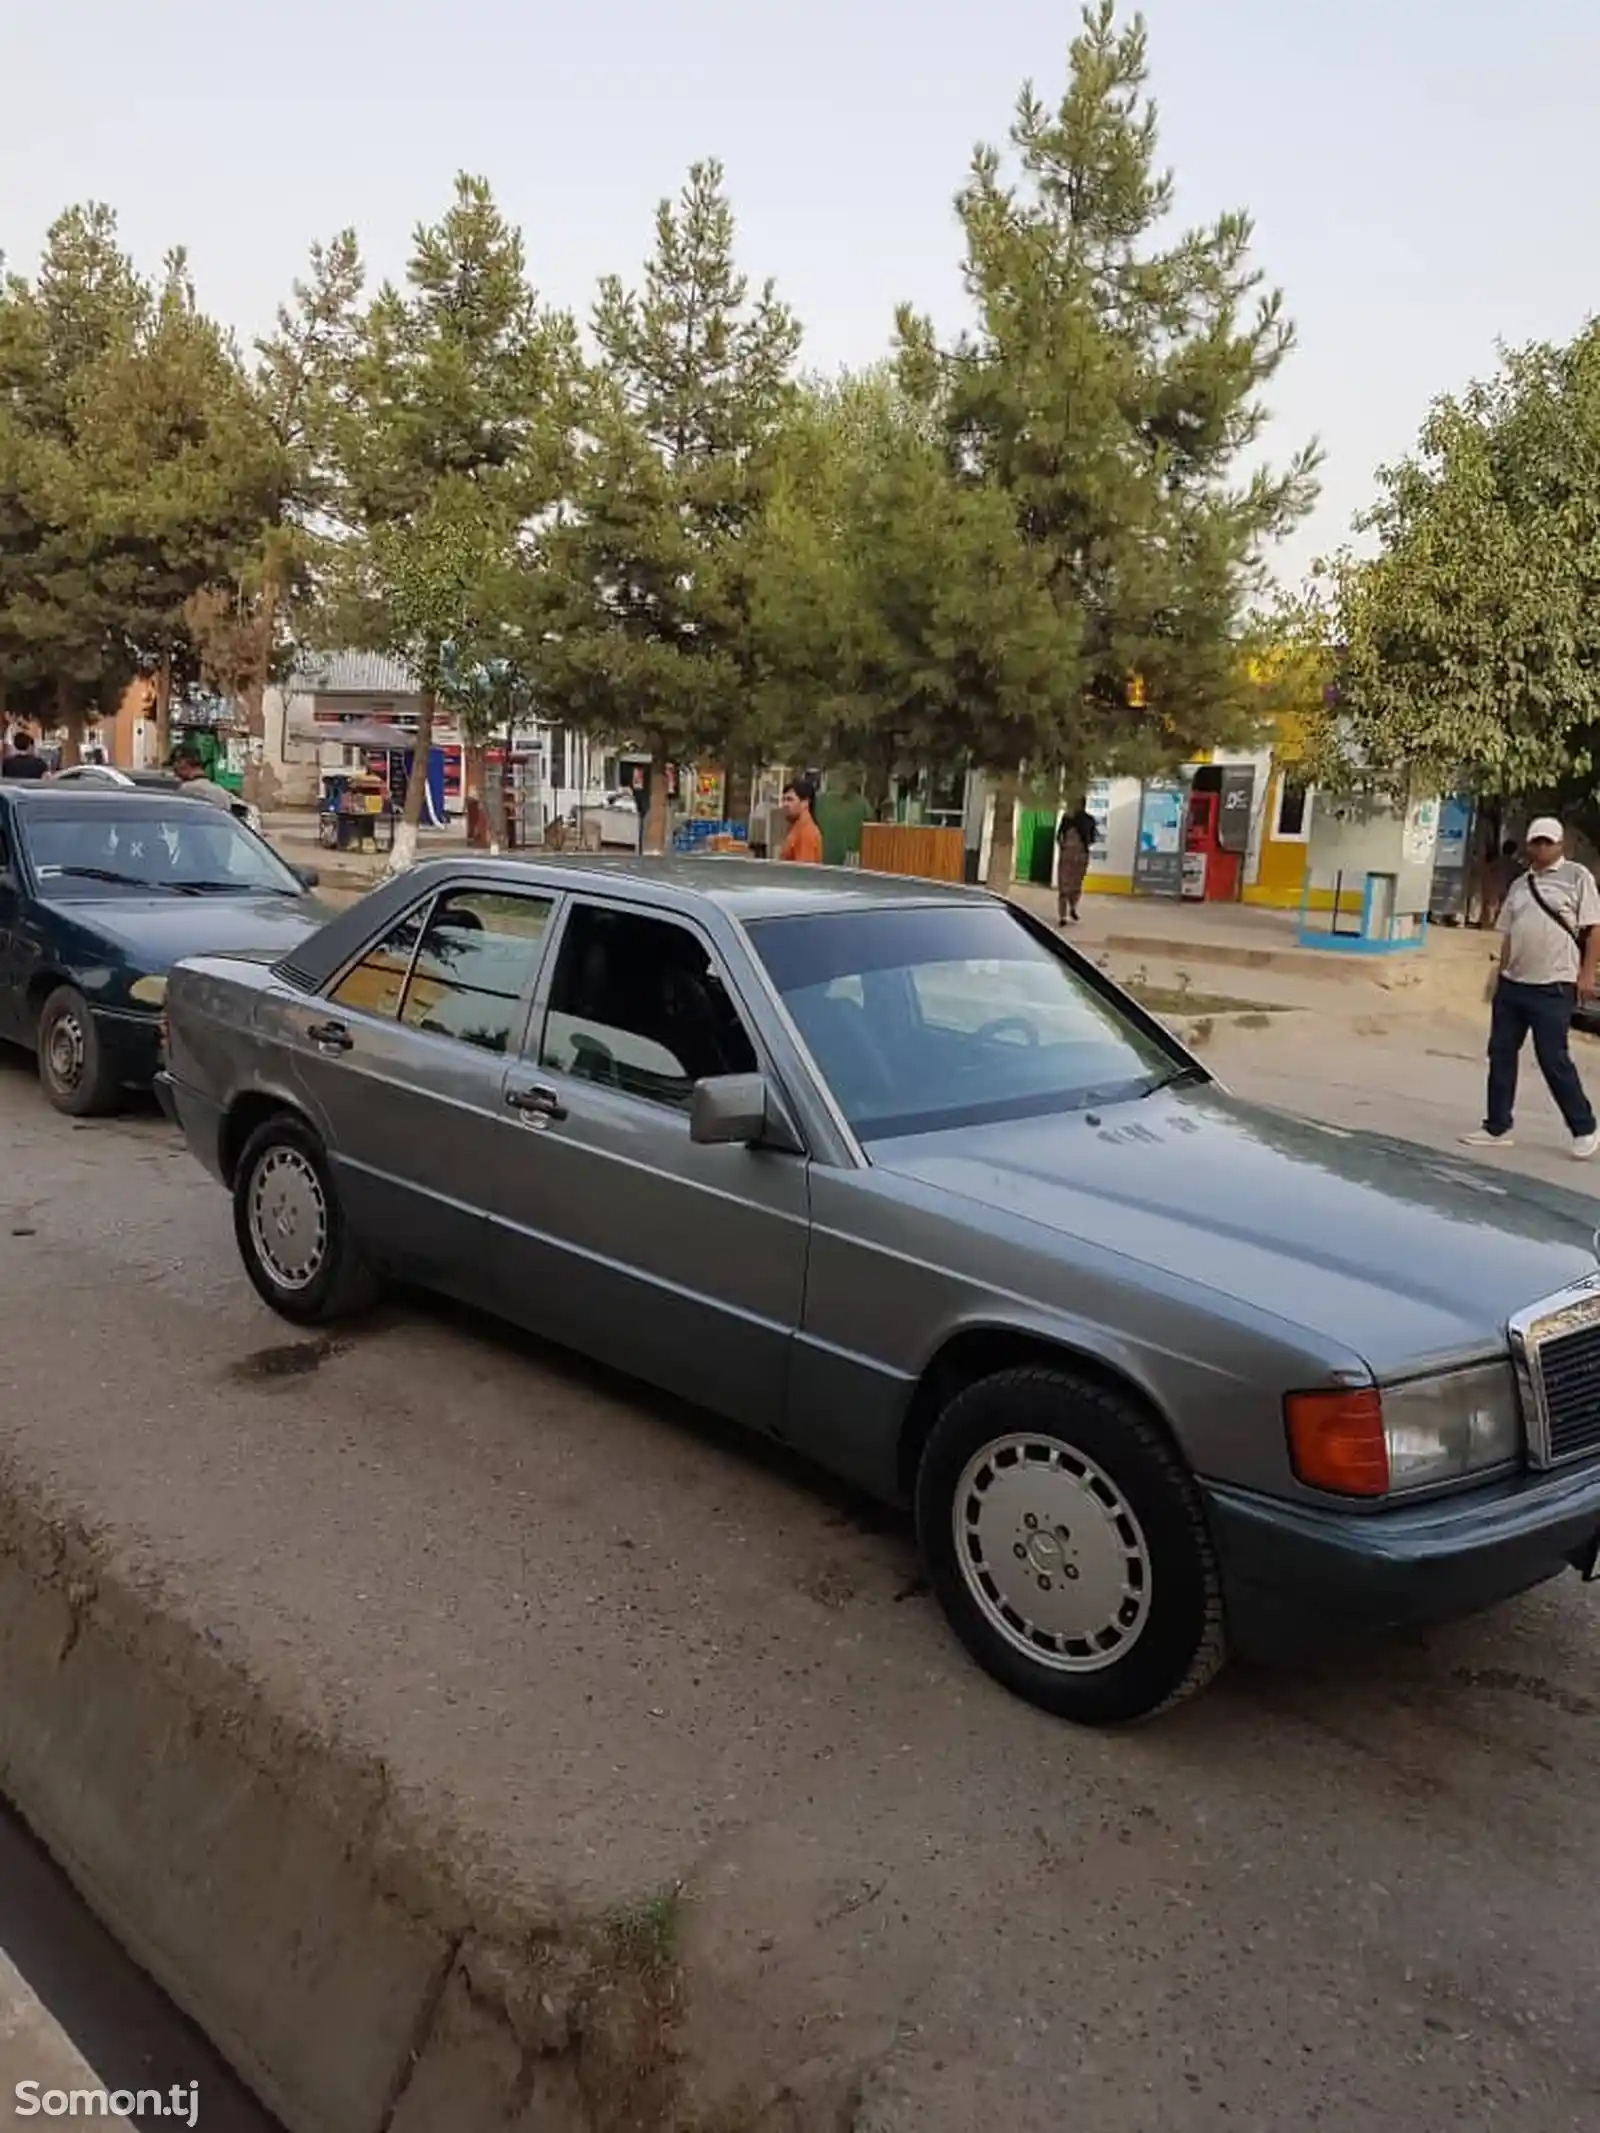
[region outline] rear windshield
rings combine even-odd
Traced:
[[[1084,1108],[1146,1093],[1174,1075],[1179,1062],[1002,905],[976,902],[752,921],[749,936],[846,1118],[863,1141]]]

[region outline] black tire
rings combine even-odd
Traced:
[[[382,1280],[351,1233],[335,1190],[323,1146],[313,1129],[299,1116],[285,1111],[265,1120],[248,1139],[234,1173],[234,1215],[236,1239],[248,1275],[261,1298],[279,1315],[298,1325],[321,1325],[354,1316],[374,1305],[381,1292]],[[273,1264],[258,1241],[254,1204],[258,1192],[271,1196],[276,1177],[280,1204],[315,1206],[308,1180],[314,1179],[320,1199],[320,1231],[314,1218],[283,1234],[286,1247],[303,1255],[291,1262],[296,1272],[305,1267],[305,1277],[289,1281]],[[287,1189],[300,1197],[286,1204],[281,1197]],[[270,1196],[262,1208],[262,1221],[269,1219]]]
[[[77,1118],[109,1115],[122,1107],[122,1084],[102,1044],[88,1003],[75,987],[64,984],[52,991],[43,1003],[36,1030],[37,1067],[40,1083],[49,1102],[58,1112]]]
[[[1215,1552],[1195,1483],[1163,1430],[1135,1403],[1062,1369],[1026,1366],[983,1380],[957,1396],[936,1422],[921,1459],[915,1490],[918,1530],[932,1586],[953,1629],[978,1663],[1011,1692],[1058,1717],[1105,1726],[1151,1717],[1196,1692],[1219,1670],[1226,1656],[1224,1608]],[[1097,1590],[1106,1603],[1104,1631],[1084,1635],[1069,1614]],[[1007,1590],[1032,1600],[1042,1631],[1008,1603]],[[1061,1503],[1061,1521],[1021,1508]],[[997,1555],[1006,1583],[998,1583],[990,1554]],[[991,1466],[984,1455],[1004,1445]]]

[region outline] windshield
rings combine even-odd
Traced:
[[[748,934],[855,1134],[866,1141],[1069,1110],[1143,1095],[1182,1071],[1181,1063],[1138,1028],[1003,906],[976,903],[765,920],[750,923]]]
[[[23,835],[36,879],[43,894],[112,897],[131,893],[189,895],[272,892],[297,897],[304,893],[298,881],[269,848],[222,809],[201,801],[175,798],[168,804],[120,806],[113,802],[58,803],[28,812]]]

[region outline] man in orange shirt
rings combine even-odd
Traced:
[[[810,778],[798,777],[786,788],[782,797],[783,810],[790,827],[779,854],[780,860],[815,865],[823,864],[823,846],[821,834],[814,817],[812,804],[816,794],[816,785]]]

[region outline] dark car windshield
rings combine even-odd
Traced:
[[[214,894],[274,892],[297,897],[304,892],[295,877],[263,842],[241,827],[231,815],[207,803],[179,798],[160,805],[132,801],[127,805],[97,798],[80,806],[61,800],[28,812],[21,823],[23,836],[40,892],[47,896],[115,897],[132,893]]]
[[[866,1141],[1074,1109],[1142,1095],[1179,1072],[1179,1064],[1002,905],[976,903],[843,912],[751,922],[748,933],[822,1074],[859,1139]]]

